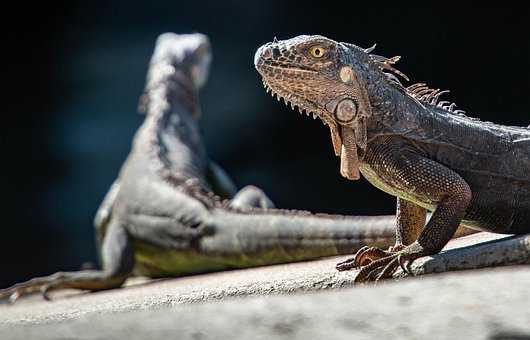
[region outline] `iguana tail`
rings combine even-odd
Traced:
[[[216,255],[227,260],[234,259],[234,267],[243,267],[295,261],[341,254],[349,254],[363,246],[370,245],[381,247],[387,247],[393,245],[395,238],[395,216],[359,216],[355,217],[335,215],[313,214],[302,212],[290,212],[267,210],[258,212],[254,211],[250,214],[225,211],[214,211],[211,222],[214,232],[212,236],[204,237],[200,242],[201,253]]]

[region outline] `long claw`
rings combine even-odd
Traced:
[[[376,279],[380,276],[381,270],[381,268],[375,268],[367,275],[366,280],[367,281],[379,281]]]
[[[351,267],[353,261],[355,267],[361,267],[354,281],[354,285],[362,284],[367,281],[373,281],[378,282],[391,277],[399,267],[408,275],[413,275],[410,267],[412,262],[416,259],[426,254],[419,244],[415,243],[408,246],[399,245],[391,248],[387,251],[378,248],[370,247],[364,247],[359,250],[353,259],[345,261]]]
[[[362,257],[365,252],[369,251],[372,248],[368,246],[362,246],[356,253],[353,257],[346,260],[337,264],[335,268],[339,271],[344,271],[352,269],[361,266],[358,259]]]
[[[415,276],[414,272],[412,271],[411,266],[414,260],[415,259],[410,259],[406,258],[406,256],[402,254],[400,254],[399,258],[398,256],[399,262],[399,264],[404,273],[411,276]]]
[[[364,282],[368,280],[372,271],[373,271],[387,265],[387,264],[395,258],[395,256],[388,256],[383,258],[382,258],[375,261],[361,268],[354,281],[354,285],[356,285]]]
[[[374,247],[363,247],[356,253],[355,257],[356,267],[360,267],[376,261],[389,255],[389,253],[381,249]]]
[[[370,264],[379,260],[393,255],[393,251],[386,251],[375,247],[363,246],[356,253],[353,258],[350,258],[344,261],[337,264],[336,269],[340,271],[344,271],[369,265]]]
[[[339,271],[344,271],[349,270],[355,268],[355,258],[351,258],[339,263],[336,265],[336,269]]]
[[[390,252],[391,252],[395,253],[400,251],[404,249],[405,247],[405,246],[401,244],[397,244],[399,245],[396,245],[389,247],[387,251]]]
[[[51,287],[51,285],[45,285],[41,287],[41,292],[43,299],[47,301],[51,301],[51,298],[48,293]]]
[[[411,269],[407,268],[406,263],[407,261],[403,259],[403,256],[401,255],[399,255],[398,258],[399,265],[403,271],[405,273],[409,275],[411,274],[410,270]]]
[[[375,280],[377,282],[384,279],[390,278],[397,268],[399,263],[400,255],[398,255],[398,256],[390,261],[383,269],[380,273]]]
[[[14,304],[19,298],[21,296],[19,292],[15,292],[10,295],[8,300],[10,304]]]
[[[354,256],[354,258],[363,253],[369,250],[372,247],[366,246],[361,247],[359,250],[358,250]]]

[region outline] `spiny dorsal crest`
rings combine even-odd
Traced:
[[[451,91],[447,90],[433,89],[428,87],[425,83],[416,83],[406,88],[407,93],[414,98],[420,101],[443,109],[456,114],[465,114],[465,111],[461,110],[455,110],[456,104],[448,101],[440,101],[440,96]]]
[[[387,75],[391,75],[390,80],[394,82],[397,80],[394,74],[398,75],[407,81],[410,79],[403,73],[392,66],[398,62],[401,58],[401,56],[395,56],[391,58],[388,58],[381,56],[369,53],[375,49],[376,45],[374,44],[373,46],[365,50],[369,55],[372,61],[378,66],[381,71]]]
[[[448,101],[439,101],[441,95],[451,92],[449,90],[431,89],[424,83],[416,83],[407,87],[404,87],[397,77],[393,74],[397,74],[407,81],[410,79],[403,73],[392,66],[400,60],[400,56],[388,58],[370,53],[375,49],[376,45],[375,43],[373,46],[363,50],[368,54],[370,58],[379,68],[391,82],[403,88],[408,95],[420,102],[429,104],[448,111],[449,112],[462,115],[466,112],[462,110],[455,110],[456,104]]]

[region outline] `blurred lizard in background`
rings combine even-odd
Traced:
[[[301,211],[276,210],[271,201],[259,188],[248,186],[237,192],[235,186],[223,170],[208,158],[199,131],[197,122],[199,117],[198,89],[206,82],[211,57],[210,44],[206,36],[200,34],[178,35],[168,33],[159,37],[149,68],[145,93],[141,100],[141,109],[146,112],[146,119],[134,138],[132,150],[96,215],[95,224],[102,269],[71,272],[59,272],[46,277],[35,278],[0,291],[0,298],[8,298],[12,301],[25,294],[41,291],[45,298],[48,291],[61,288],[73,288],[93,291],[120,287],[128,277],[134,274],[155,278],[168,277],[310,259],[328,255],[344,254],[365,245],[390,246],[394,240],[394,220],[393,216],[353,217],[317,214]]]
[[[406,264],[420,257],[438,253],[454,235],[460,223],[469,228],[499,233],[523,235],[530,232],[530,128],[503,126],[468,117],[452,103],[440,100],[440,96],[447,92],[429,88],[421,82],[405,88],[396,76],[407,77],[393,67],[400,57],[386,58],[371,53],[375,47],[364,49],[349,43],[337,42],[322,36],[303,35],[287,40],[270,42],[259,48],[255,55],[254,62],[267,90],[299,110],[322,120],[330,129],[335,154],[340,157],[340,174],[351,180],[359,179],[360,173],[377,188],[397,197],[396,244],[388,250],[372,247],[365,247],[359,250],[353,259],[337,264],[337,270],[361,268],[356,278],[357,282],[391,277],[399,265],[407,272]],[[426,211],[433,213],[426,224]]]

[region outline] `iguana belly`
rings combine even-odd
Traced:
[[[391,185],[385,181],[371,168],[369,164],[364,163],[360,166],[360,170],[364,177],[373,185],[379,189],[389,194],[406,200],[414,203],[432,212],[436,209],[436,204],[433,202],[421,199],[418,196]]]
[[[519,234],[529,232],[529,226],[527,216],[530,216],[530,209],[526,209],[522,207],[516,208],[510,204],[511,200],[500,200],[507,203],[502,205],[497,202],[489,204],[485,203],[481,205],[480,202],[485,202],[481,198],[483,194],[477,191],[474,199],[471,204],[467,209],[464,217],[461,222],[462,225],[468,228],[476,230],[503,233],[512,233]],[[430,202],[415,195],[389,184],[383,179],[367,164],[362,164],[360,170],[364,177],[374,186],[387,193],[414,203],[432,212],[436,209],[436,202]]]
[[[262,252],[251,254],[234,253],[220,254],[204,254],[194,249],[180,250],[162,249],[138,240],[134,240],[135,265],[134,270],[134,274],[153,278],[160,277],[174,277],[232,269],[236,269],[253,267],[312,259],[325,256],[337,255],[337,249],[334,247],[326,247],[319,249],[295,249],[287,251],[280,248],[274,248]]]
[[[221,259],[216,259],[210,256],[206,257],[194,250],[179,250],[163,249],[138,241],[134,241],[134,247],[135,261],[134,274],[150,277],[174,277],[188,275],[198,273],[224,270],[228,268],[227,264]]]

